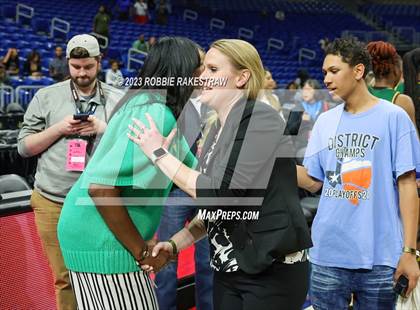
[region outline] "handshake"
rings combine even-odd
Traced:
[[[170,262],[177,259],[177,254],[174,253],[173,247],[171,243],[167,241],[157,243],[155,239],[151,239],[146,242],[147,250],[143,251],[142,256],[139,260],[136,260],[137,265],[143,270],[149,272],[154,272],[156,273],[167,266]]]

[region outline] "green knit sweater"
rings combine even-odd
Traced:
[[[171,181],[147,158],[138,146],[127,138],[128,125],[132,123],[132,118],[140,119],[145,125],[149,124],[144,113],[149,113],[155,121],[157,126],[166,137],[176,124],[174,117],[170,110],[163,102],[162,96],[143,93],[136,96],[130,100],[113,116],[103,137],[85,170],[66,197],[58,224],[58,236],[66,267],[71,271],[108,274],[134,272],[139,270],[132,256],[115,237],[101,217],[88,193],[89,184],[94,183],[121,187],[121,194],[128,212],[133,222],[144,239],[148,240],[152,238],[159,224],[162,207],[172,185]],[[184,138],[176,137],[169,151],[190,167],[196,164],[195,157],[191,154]]]

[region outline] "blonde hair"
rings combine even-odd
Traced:
[[[263,95],[267,101],[267,102],[272,108],[278,112],[279,112],[283,109],[282,108],[281,104],[278,98],[273,94],[272,90],[265,90],[264,94]]]
[[[245,41],[237,39],[221,39],[214,42],[210,45],[210,48],[215,48],[226,56],[234,67],[238,70],[242,70],[246,69],[250,71],[250,76],[244,87],[247,92],[247,99],[256,100],[260,91],[263,87],[265,76],[265,71],[260,56],[254,46]],[[217,120],[217,113],[212,111],[208,113],[207,118],[206,125],[203,131],[203,136],[198,143],[199,147],[202,147],[211,127]]]
[[[244,87],[247,91],[248,99],[254,100],[257,99],[258,93],[263,87],[265,76],[265,71],[260,56],[254,46],[245,41],[237,39],[220,39],[211,44],[210,48],[215,48],[226,56],[234,67],[238,70],[242,70],[246,69],[250,71],[250,76]]]

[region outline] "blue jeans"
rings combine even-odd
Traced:
[[[362,310],[366,309],[373,310],[381,309],[386,310],[391,310],[395,308],[396,299],[396,295],[393,290],[393,276],[396,269],[386,266],[373,266],[373,270],[361,269],[348,269],[332,267],[328,267],[312,264],[310,288],[311,300],[313,308],[317,310],[324,310],[331,309],[336,310],[347,309],[353,292],[353,310]]]
[[[213,273],[210,267],[209,246],[207,237],[195,243],[195,292],[196,306],[197,310],[213,310],[212,296],[213,290]],[[187,220],[191,220],[196,213],[197,209],[195,206],[175,205],[169,205],[164,207],[160,225],[158,231],[158,240],[168,240],[174,234],[183,228]],[[156,289],[160,310],[176,310],[177,274],[177,262],[169,264],[165,269],[157,273],[155,281],[158,288]],[[180,189],[176,189],[170,193],[169,197],[174,198],[178,197],[183,198],[190,197]]]

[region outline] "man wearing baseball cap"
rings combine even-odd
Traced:
[[[81,34],[73,37],[67,44],[66,55],[69,67],[70,79],[41,89],[36,93],[29,105],[24,117],[24,122],[18,138],[18,150],[20,155],[24,157],[38,156],[38,162],[33,193],[31,199],[31,205],[34,211],[36,226],[53,273],[57,305],[57,309],[76,309],[76,303],[69,279],[68,272],[65,267],[57,238],[57,224],[64,198],[83,170],[108,122],[111,112],[123,95],[122,91],[100,82],[97,78],[100,68],[101,57],[98,43],[96,38],[87,34]]]

